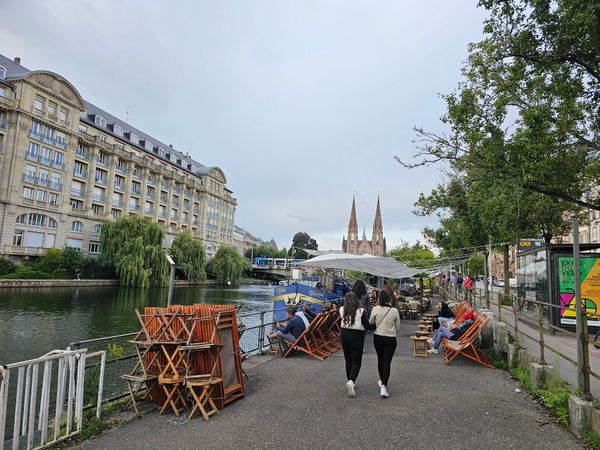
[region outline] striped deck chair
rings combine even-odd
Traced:
[[[444,339],[442,344],[444,349],[444,357],[446,365],[448,366],[459,354],[489,368],[495,368],[492,364],[476,345],[476,341],[481,332],[490,320],[487,316],[477,315],[475,321],[459,339],[455,341]]]

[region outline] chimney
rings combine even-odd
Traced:
[[[21,63],[21,61],[20,57],[15,57],[14,59],[14,63],[19,64]]]

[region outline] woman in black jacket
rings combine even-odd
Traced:
[[[371,311],[371,304],[369,296],[366,287],[365,283],[361,280],[356,280],[352,288],[351,292],[353,292],[359,300],[360,304],[364,309],[368,317],[370,317]]]
[[[442,322],[450,322],[454,320],[454,314],[452,310],[451,310],[446,302],[442,301],[435,306],[438,310],[438,315],[433,325],[433,329],[438,329]]]

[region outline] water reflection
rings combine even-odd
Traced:
[[[133,331],[138,325],[133,310],[147,306],[165,306],[168,292],[166,288],[139,289],[116,287],[102,287],[100,288],[25,288],[0,290],[0,363],[7,363],[37,357],[52,349],[65,348],[70,342]],[[270,310],[273,287],[250,285],[232,289],[225,289],[203,286],[178,287],[174,289],[173,304],[191,304],[198,303],[221,304],[241,304],[240,314],[244,314]]]

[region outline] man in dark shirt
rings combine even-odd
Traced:
[[[284,347],[288,347],[286,346],[285,341],[291,342],[295,342],[298,337],[303,333],[305,329],[305,325],[303,320],[299,316],[295,315],[295,310],[293,307],[289,307],[286,311],[287,323],[283,326],[278,326],[276,334],[278,338],[282,340]]]

